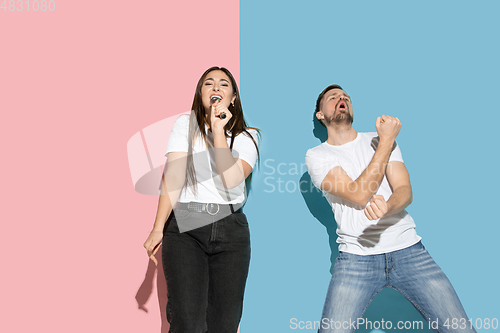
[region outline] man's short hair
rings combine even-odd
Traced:
[[[320,107],[321,101],[325,94],[329,91],[333,89],[338,89],[343,90],[343,89],[340,85],[336,84],[332,84],[324,89],[320,94],[317,99],[316,103],[316,107],[314,113],[314,117],[316,117],[316,113],[320,111]],[[326,127],[322,120],[318,119],[322,126]]]

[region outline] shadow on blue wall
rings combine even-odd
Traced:
[[[391,331],[402,330],[397,328],[398,324],[404,326],[404,332],[418,332],[423,333],[432,332],[426,321],[421,315],[405,297],[398,292],[390,288],[384,288],[372,301],[363,316],[364,322],[356,331],[357,333],[362,332],[382,331],[387,332]],[[336,230],[337,226],[331,206],[321,192],[311,184],[311,180],[310,176],[307,172],[302,175],[299,183],[302,188],[312,189],[312,191],[301,191],[304,200],[310,212],[326,229],[329,239],[329,243],[331,251],[330,260],[330,273],[332,273],[335,261],[339,253],[338,248]],[[314,124],[313,135],[323,143],[327,140],[328,136],[327,130],[318,121],[315,116],[313,120]]]
[[[329,242],[331,253],[330,260],[331,264],[330,269],[331,274],[333,271],[333,266],[338,254],[338,245],[336,241],[337,237],[336,230],[337,226],[331,206],[321,192],[311,184],[311,179],[309,173],[305,172],[300,179],[300,183],[303,188],[312,189],[311,191],[301,191],[304,200],[310,212],[326,229],[329,238]]]

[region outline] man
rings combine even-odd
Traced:
[[[323,90],[317,99],[315,115],[328,131],[328,140],[306,153],[306,164],[314,185],[323,191],[335,214],[340,254],[336,260],[323,311],[319,332],[352,332],[357,328],[364,311],[377,293],[386,286],[401,292],[415,307],[429,323],[429,327],[438,332],[475,332],[450,282],[425,249],[415,230],[415,223],[405,209],[412,201],[412,191],[408,172],[403,162],[401,152],[395,141],[401,127],[400,119],[385,115],[378,117],[375,124],[377,133],[357,133],[352,126],[353,114],[351,99],[339,85],[331,85]]]

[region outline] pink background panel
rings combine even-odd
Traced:
[[[198,78],[206,68],[215,65],[228,67],[239,81],[239,1],[224,0],[213,3],[202,1],[56,1],[56,10],[52,12],[12,12],[0,10],[0,107],[3,127],[0,132],[2,149],[2,195],[0,252],[2,263],[2,296],[0,332],[160,332],[161,322],[154,267],[150,266],[142,245],[153,223],[158,198],[135,192],[127,155],[127,141],[142,129],[170,117],[189,111]]]

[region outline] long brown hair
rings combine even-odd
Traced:
[[[197,190],[197,182],[193,159],[193,146],[196,139],[200,137],[207,143],[207,134],[205,131],[205,125],[209,125],[207,122],[206,112],[203,103],[201,90],[206,77],[211,71],[219,70],[223,72],[229,77],[235,96],[235,100],[228,108],[232,115],[231,118],[225,126],[225,133],[226,137],[231,137],[229,148],[232,150],[235,137],[242,133],[252,139],[257,151],[259,157],[259,153],[258,144],[250,134],[247,129],[254,129],[260,136],[260,129],[249,127],[244,119],[240,96],[237,84],[234,78],[229,70],[223,67],[214,66],[205,71],[198,81],[191,109],[192,109],[190,119],[188,140],[189,144],[187,160],[186,186],[192,186],[195,194]],[[248,180],[252,177],[250,173]]]

